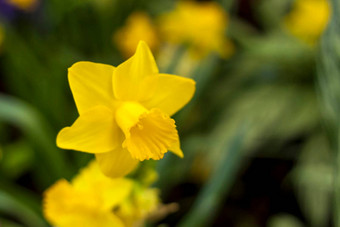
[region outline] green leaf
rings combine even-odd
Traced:
[[[179,226],[183,227],[188,226],[210,226],[221,204],[223,203],[224,199],[228,193],[231,186],[234,181],[242,159],[242,148],[245,130],[241,128],[234,135],[231,141],[227,140],[221,149],[223,157],[221,157],[217,167],[199,194],[192,208],[186,216],[180,222]]]
[[[270,218],[268,222],[268,227],[303,227],[304,225],[295,217],[291,215],[287,214],[279,214]]]
[[[30,105],[13,97],[8,96],[0,94],[0,120],[11,124],[17,127],[23,131],[23,132],[31,141],[34,144],[38,147],[37,152],[39,152],[37,155],[44,161],[40,164],[45,167],[51,177],[50,177],[49,181],[69,176],[70,172],[61,151],[57,149],[56,145],[54,140],[55,136],[53,132],[49,127],[49,125],[45,122],[43,117]]]
[[[23,225],[16,223],[12,221],[1,218],[0,219],[0,226],[5,227],[24,227]]]
[[[330,217],[333,192],[334,176],[334,167],[332,164],[332,153],[328,142],[324,135],[319,135],[311,136],[310,138],[304,146],[298,162],[291,174],[296,190],[296,192],[301,209],[303,211],[310,226],[315,227],[320,227],[327,226]]]
[[[333,158],[336,170],[334,189],[335,195],[335,199],[334,220],[335,226],[340,226],[340,75],[340,26],[339,28],[340,20],[340,2],[337,0],[331,0],[332,15],[328,27],[323,36],[321,42],[321,46],[318,61],[318,86],[319,86],[322,104],[322,111],[332,145],[332,149],[336,156]]]
[[[3,152],[2,158],[0,158],[0,168],[8,177],[13,178],[19,177],[20,175],[29,169],[33,162],[34,156],[34,152],[32,148],[29,143],[25,140],[20,140],[16,142],[15,142],[3,147],[3,149],[2,154]]]
[[[21,221],[21,222],[27,226],[42,227],[46,227],[47,225],[43,219],[28,207],[19,200],[13,197],[9,194],[5,192],[0,190],[0,213],[3,213],[14,217]]]

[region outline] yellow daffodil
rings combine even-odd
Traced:
[[[77,62],[69,69],[68,76],[70,85],[80,117],[70,126],[61,130],[57,137],[57,145],[62,148],[94,153],[102,171],[108,176],[117,177],[125,175],[134,169],[139,161],[149,159],[160,160],[169,149],[182,158],[183,154],[179,145],[179,139],[174,120],[169,117],[185,105],[193,96],[195,89],[195,82],[190,79],[168,74],[160,74],[151,52],[145,42],[141,41],[138,46],[135,54],[129,59],[117,67],[102,64],[87,62]]]
[[[14,6],[19,9],[24,10],[31,10],[35,8],[38,2],[38,0],[7,0],[7,3]]]
[[[44,192],[43,208],[44,216],[52,225],[60,227],[71,227],[75,226],[90,227],[122,227],[135,226],[142,221],[152,212],[156,209],[159,203],[158,194],[158,190],[143,186],[133,180],[122,178],[111,179],[102,174],[98,166],[97,162],[91,162],[88,167],[82,170],[80,174],[73,179],[71,183],[65,180],[60,180]]]
[[[218,53],[223,57],[227,57],[231,55],[233,51],[233,46],[229,40],[225,38],[225,34],[228,23],[228,17],[225,11],[215,2],[180,1],[174,10],[161,16],[159,20],[160,26],[160,31],[163,37],[163,39],[173,44],[181,44],[185,43],[189,44],[191,53],[195,56],[200,58],[214,51]]]
[[[327,0],[297,0],[293,6],[293,10],[286,16],[284,23],[287,28],[293,35],[306,42],[313,45],[317,42],[319,38],[326,26],[328,22],[330,14],[330,7]]]
[[[159,40],[154,25],[153,25],[150,17],[146,13],[140,12],[135,12],[128,17],[127,21],[125,26],[120,29],[114,34],[113,38],[115,42],[120,50],[125,56],[130,57],[134,53],[135,49],[138,44],[140,40],[144,40],[149,46],[152,51],[156,50],[159,44]]]

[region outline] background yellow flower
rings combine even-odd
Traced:
[[[117,45],[118,49],[122,52],[125,57],[130,57],[134,53],[137,46],[140,40],[144,40],[148,45],[153,52],[155,52],[159,45],[159,40],[158,35],[150,17],[144,12],[134,12],[128,17],[126,22],[124,26],[114,33],[113,38],[114,41]]]
[[[158,196],[158,190],[143,186],[133,180],[121,178],[112,179],[107,177],[102,174],[96,162],[92,161],[89,165],[80,172],[70,183],[65,180],[59,180],[45,192],[43,204],[45,218],[52,224],[59,227],[70,227],[74,226],[95,227],[114,227],[126,226],[124,227],[134,226],[138,223],[142,223],[145,218],[156,209],[160,202]]]
[[[193,56],[200,57],[204,56],[213,51],[218,53],[223,57],[228,57],[233,51],[233,46],[229,40],[225,36],[229,20],[227,13],[215,2],[179,1],[174,10],[163,14],[159,19],[159,27],[162,37],[162,39],[174,44],[187,44],[190,46],[190,50]]]
[[[22,10],[30,10],[34,9],[37,5],[38,4],[38,0],[6,0],[7,3],[12,5]]]
[[[328,22],[330,15],[330,8],[329,4],[327,0],[296,0],[293,6],[292,10],[286,17],[284,23],[288,30],[295,36],[309,44],[314,45],[319,39]]]

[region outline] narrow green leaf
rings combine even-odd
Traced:
[[[14,217],[21,221],[21,222],[27,226],[41,227],[45,227],[47,226],[44,220],[38,215],[18,200],[5,192],[1,191],[0,192],[0,212]]]
[[[339,28],[340,20],[340,2],[337,0],[331,0],[332,15],[327,29],[325,32],[321,41],[321,47],[318,60],[318,86],[319,86],[322,103],[322,109],[324,118],[332,145],[332,149],[336,156],[333,158],[336,171],[334,189],[335,195],[334,206],[335,204],[334,221],[335,226],[340,226],[340,26]]]
[[[22,130],[26,135],[39,149],[37,149],[39,155],[44,161],[43,165],[47,168],[52,179],[57,179],[63,177],[68,176],[70,172],[68,170],[65,159],[63,156],[61,151],[57,149],[54,140],[55,136],[53,132],[40,114],[33,107],[28,104],[13,97],[8,96],[0,94],[0,121],[3,121],[12,124]]]
[[[16,223],[12,221],[6,219],[0,218],[0,226],[5,227],[24,227],[23,225]]]
[[[241,151],[243,142],[244,134],[244,130],[242,129],[235,133],[234,139],[233,137],[231,141],[226,141],[223,147],[223,153],[224,157],[222,157],[216,169],[209,180],[201,191],[196,201],[193,206],[192,210],[186,215],[179,225],[180,227],[191,226],[211,226],[213,219],[217,213],[218,209],[223,202],[231,187],[241,162],[242,158],[242,153]]]

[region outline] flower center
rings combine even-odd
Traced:
[[[122,146],[128,150],[133,158],[140,160],[151,159],[158,160],[162,158],[172,144],[178,140],[178,136],[174,120],[157,108],[154,108],[149,111],[140,104],[131,102],[124,102],[119,108],[116,113],[116,117],[117,123],[124,133],[125,135],[125,139]]]

